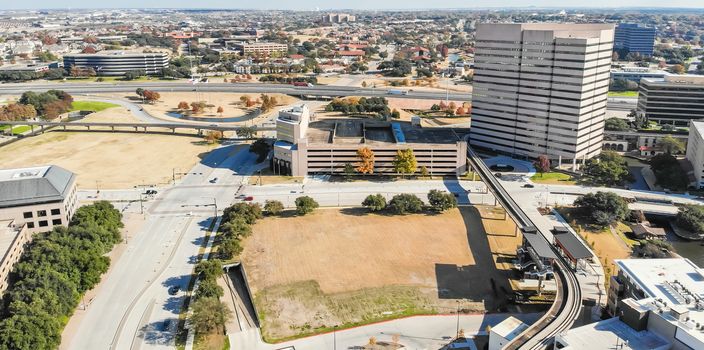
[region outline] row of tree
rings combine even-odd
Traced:
[[[33,106],[37,115],[40,115],[47,119],[55,119],[61,114],[66,113],[72,109],[73,96],[61,90],[47,90],[49,91],[39,93],[31,91],[23,93],[19,101],[20,104]]]
[[[418,168],[417,160],[412,149],[403,149],[398,151],[393,161],[393,166],[396,173],[402,175],[402,176],[414,174],[419,171],[421,176],[426,176],[430,175],[426,166],[422,166]],[[369,147],[363,147],[357,150],[357,154],[358,162],[354,164],[349,163],[345,165],[344,172],[346,176],[351,176],[356,173],[365,174],[373,174],[375,163],[375,154]]]
[[[67,320],[78,304],[81,296],[99,282],[101,275],[107,271],[110,261],[106,255],[120,239],[120,232],[122,215],[109,202],[101,201],[78,209],[68,227],[60,226],[47,233],[36,234],[33,240],[26,248],[19,261],[12,270],[9,286],[3,296],[2,315],[0,322],[0,349],[27,350],[56,349],[60,344],[62,330]]]
[[[366,197],[362,204],[366,208],[371,212],[376,212],[387,211],[394,214],[403,215],[410,213],[421,213],[426,206],[420,198],[413,194],[400,194],[396,195],[387,203],[386,198],[380,194],[374,194]],[[457,206],[457,201],[454,195],[447,192],[436,190],[430,190],[427,196],[429,204],[428,208],[435,212],[442,212]]]
[[[360,98],[348,98],[342,99],[336,98],[327,105],[325,110],[329,112],[335,111],[340,112],[346,115],[355,114],[374,114],[379,117],[384,118],[391,115],[392,112],[388,106],[388,101],[383,97],[374,97],[368,98],[362,97]]]

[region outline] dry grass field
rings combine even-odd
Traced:
[[[79,188],[95,188],[98,180],[98,186],[105,189],[128,188],[143,184],[163,184],[170,181],[173,168],[189,169],[200,160],[199,155],[209,151],[212,146],[204,145],[202,139],[194,137],[129,133],[61,132],[57,131],[27,138],[0,148],[0,163],[3,168],[21,167],[53,164],[61,166],[76,173]]]
[[[263,320],[263,335],[268,340],[279,340],[324,331],[333,325],[350,326],[413,314],[432,313],[449,313],[456,309],[456,300],[461,299],[464,311],[492,311],[504,305],[502,290],[509,289],[508,274],[497,261],[514,251],[521,238],[513,236],[515,226],[509,219],[489,218],[482,220],[476,208],[461,208],[437,215],[422,214],[403,216],[390,216],[367,214],[361,209],[321,209],[307,216],[266,218],[255,225],[253,235],[246,240],[241,258],[245,266],[257,309]]]

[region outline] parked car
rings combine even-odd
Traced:
[[[217,177],[216,177],[212,179],[208,182],[212,183],[216,183],[218,179]]]
[[[527,183],[522,186],[524,188],[532,188],[536,187],[532,184]]]
[[[242,200],[247,201],[253,201],[254,197],[253,199],[253,196],[247,196]]]

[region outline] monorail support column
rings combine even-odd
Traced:
[[[34,133],[34,125],[30,125],[31,134],[32,133]],[[10,128],[10,134],[12,134],[12,130]]]
[[[115,126],[113,125],[111,125],[111,129],[113,133],[115,130]]]

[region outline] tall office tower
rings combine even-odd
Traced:
[[[522,158],[534,158],[545,155],[561,163],[570,162],[573,166],[599,154],[601,150],[611,63],[614,27],[608,24],[532,24],[481,24],[477,26],[476,39],[473,103],[470,136],[470,145]]]
[[[618,51],[622,54],[633,53],[639,53],[645,56],[652,56],[653,54],[656,31],[654,27],[647,27],[640,24],[624,23],[617,26],[615,30],[614,43],[614,49]]]

